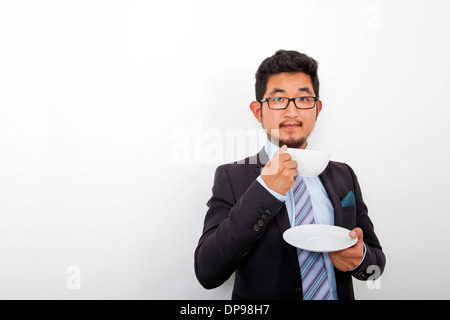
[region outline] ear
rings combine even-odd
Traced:
[[[318,117],[320,112],[321,112],[322,108],[322,102],[320,99],[318,102],[317,100],[316,113],[316,121]]]
[[[250,108],[253,114],[258,121],[259,122],[261,123],[261,105],[258,101],[254,101],[250,104]]]

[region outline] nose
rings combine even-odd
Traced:
[[[294,118],[298,116],[298,110],[295,105],[293,100],[290,100],[288,103],[287,108],[285,110],[285,115],[291,118]]]

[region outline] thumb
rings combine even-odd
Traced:
[[[352,238],[360,238],[357,240],[361,240],[362,241],[363,236],[363,232],[361,228],[357,227],[350,231],[349,236]]]
[[[279,159],[280,154],[286,151],[288,146],[284,145],[281,148],[274,153],[268,164],[264,167],[263,172],[264,175],[274,175],[278,172],[280,160]]]
[[[275,161],[279,162],[279,155],[285,152],[286,152],[287,148],[287,147],[288,146],[284,145],[276,151],[273,156],[271,160],[271,161],[275,160]]]
[[[274,163],[277,167],[280,162],[280,160],[279,158],[282,153],[286,152],[288,146],[284,145],[276,151],[273,155],[270,161],[271,161],[272,166]]]

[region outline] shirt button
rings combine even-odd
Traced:
[[[302,291],[303,290],[299,287],[296,287],[295,290],[296,293],[300,294]]]

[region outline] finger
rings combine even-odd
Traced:
[[[361,228],[357,227],[350,231],[349,236],[352,238],[361,238],[361,240],[363,236],[363,232]]]
[[[338,269],[342,271],[344,271],[348,270],[348,269],[345,264],[345,258],[341,257],[341,255],[337,252],[331,252],[330,251],[329,256],[334,266]]]
[[[290,170],[294,177],[298,175],[298,172],[296,168],[294,169],[290,169]]]
[[[337,255],[342,258],[349,259],[347,258],[359,257],[361,250],[362,243],[357,242],[356,244],[346,249],[339,251]]]
[[[285,164],[285,166],[289,168],[290,169],[296,169],[298,165],[296,161],[294,160],[289,160],[291,161],[287,161]]]
[[[292,160],[290,159],[292,159],[290,154],[288,153],[283,153],[279,155],[279,159],[280,163],[283,162],[287,162]]]

